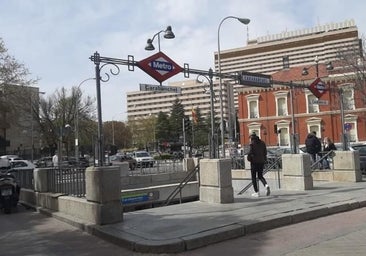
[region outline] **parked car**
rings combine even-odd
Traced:
[[[10,162],[10,168],[14,170],[33,170],[35,167],[35,165],[31,162],[27,160],[13,160],[11,161]]]
[[[17,160],[21,160],[22,158],[17,155],[4,155],[0,156],[0,169],[9,169],[10,167],[10,161]]]
[[[366,144],[354,144],[356,145],[352,145],[348,148],[352,151],[357,151],[359,152],[360,164],[361,173],[366,174]]]
[[[53,165],[52,156],[47,156],[49,157],[43,157],[35,161],[34,163],[37,168],[41,168],[52,167]]]
[[[133,158],[135,159],[137,163],[137,167],[153,167],[155,162],[153,158],[147,151],[135,151],[133,154]]]
[[[128,155],[120,155],[116,154],[118,155],[113,155],[109,157],[109,160],[112,165],[115,164],[117,164],[123,162],[128,162],[130,170],[134,170],[135,169],[137,165],[137,161],[132,157]]]

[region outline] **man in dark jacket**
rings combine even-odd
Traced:
[[[251,139],[250,150],[248,154],[248,161],[250,161],[251,165],[251,174],[252,182],[255,193],[252,194],[253,197],[259,197],[259,191],[257,181],[257,176],[259,177],[258,178],[266,188],[266,195],[269,196],[270,194],[270,188],[267,183],[264,177],[263,178],[263,173],[264,165],[267,159],[267,150],[266,145],[256,134],[252,134],[250,138]]]
[[[321,144],[320,140],[316,137],[316,132],[313,132],[309,133],[305,141],[305,142],[307,153],[311,155],[313,163],[316,161],[316,156],[321,150]]]

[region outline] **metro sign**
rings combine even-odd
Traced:
[[[326,91],[326,86],[324,82],[319,78],[317,78],[308,88],[313,94],[315,96],[318,98],[320,98]]]
[[[183,71],[183,68],[182,68],[163,53],[159,52],[137,63],[138,67],[148,74],[156,80],[161,83],[171,77]]]

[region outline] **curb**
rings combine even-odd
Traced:
[[[366,199],[358,200],[354,199],[352,200],[332,203],[327,205],[317,206],[312,208],[300,209],[265,217],[259,220],[254,220],[253,222],[237,223],[204,231],[194,234],[177,238],[156,240],[158,239],[148,239],[134,235],[124,231],[119,231],[108,226],[95,225],[62,213],[53,211],[43,208],[36,208],[41,213],[67,223],[90,234],[117,245],[132,251],[143,253],[177,253],[196,249],[204,246],[244,236],[254,233],[270,230],[276,228],[298,223],[343,212],[354,210],[359,208],[366,207]]]

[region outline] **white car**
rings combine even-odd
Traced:
[[[137,163],[137,167],[153,167],[155,162],[153,158],[147,151],[135,151],[133,154],[133,158],[135,159]]]
[[[11,161],[10,162],[10,168],[14,170],[33,170],[35,167],[35,165],[31,162],[27,160],[13,160]]]

